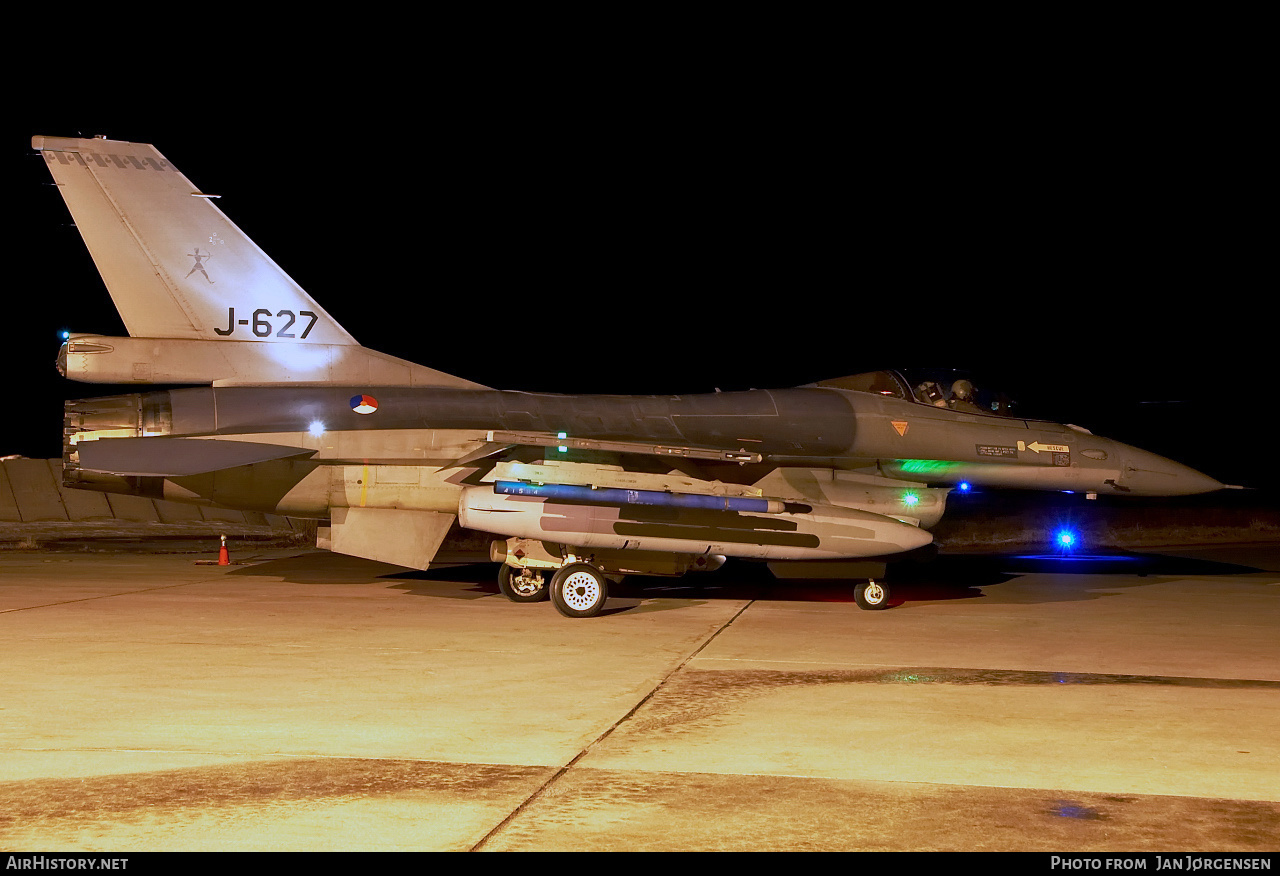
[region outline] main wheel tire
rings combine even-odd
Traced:
[[[549,599],[549,592],[544,573],[531,570],[529,576],[522,575],[523,570],[515,568],[509,564],[502,564],[498,576],[498,585],[503,595],[511,601],[517,603],[535,603]]]
[[[552,602],[560,613],[566,617],[579,618],[597,616],[602,610],[608,597],[608,583],[604,575],[592,565],[585,563],[572,563],[563,567],[553,576],[550,589]]]
[[[889,607],[890,592],[888,586],[881,582],[874,580],[870,580],[865,583],[857,585],[855,589],[855,601],[859,608],[866,610],[882,610]]]

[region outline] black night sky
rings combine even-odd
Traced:
[[[3,369],[11,389],[0,425],[0,454],[58,455],[62,400],[123,390],[66,382],[53,370],[60,329],[123,334],[122,327],[30,137],[83,135],[152,142],[291,275],[364,345],[498,388],[561,392],[674,393],[788,386],[888,366],[964,367],[1021,400],[1023,413],[1077,424],[1177,459],[1228,482],[1262,485],[1276,476],[1254,466],[1267,457],[1275,407],[1276,299],[1272,272],[1259,273],[1264,224],[1251,208],[1257,199],[1256,129],[1219,101],[1184,91],[1082,91],[1065,79],[1036,90],[976,89],[936,82],[904,96],[707,79],[659,82],[633,75],[588,83],[533,76],[482,85],[356,97],[317,104],[215,102],[84,109],[33,100],[9,115],[1,150],[10,220]]]

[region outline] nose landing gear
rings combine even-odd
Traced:
[[[884,582],[870,579],[866,582],[856,585],[854,594],[855,602],[859,608],[866,610],[882,610],[888,608],[890,595],[888,586]]]

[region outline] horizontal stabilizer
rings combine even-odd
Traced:
[[[302,448],[251,442],[163,437],[134,437],[130,438],[107,438],[75,444],[80,469],[126,476],[147,476],[174,477],[199,474],[272,460],[294,457],[309,457],[317,451]]]

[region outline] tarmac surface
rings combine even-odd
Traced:
[[[762,850],[1277,851],[1280,847],[1280,546],[1266,545],[1171,549],[1087,559],[946,555],[894,577],[896,607],[861,612],[846,581],[778,582],[748,564],[677,580],[627,579],[600,618],[570,621],[547,603],[516,606],[497,594],[494,565],[469,565],[422,573],[301,548],[235,550],[233,567],[196,564],[217,556],[150,552],[138,545],[105,552],[0,550],[0,849],[47,851],[254,850]]]

